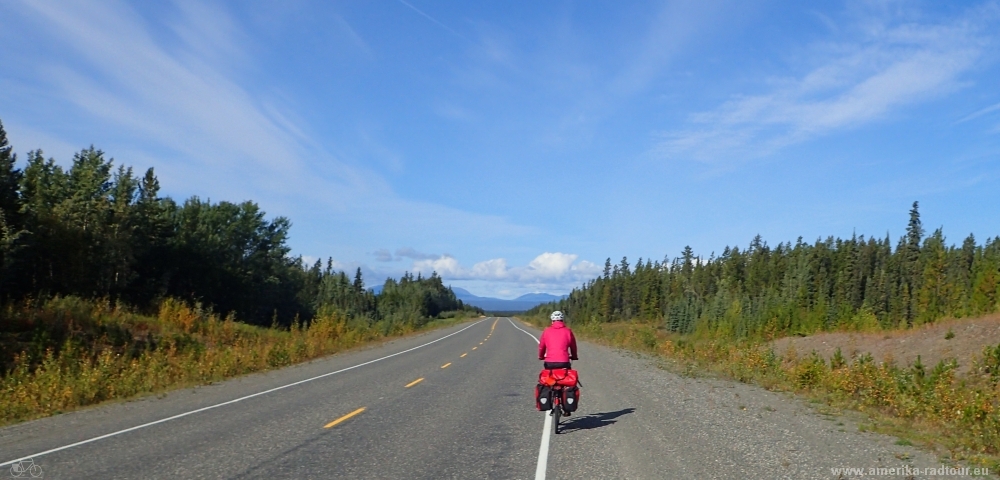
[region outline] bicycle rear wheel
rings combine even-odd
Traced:
[[[554,434],[559,434],[559,425],[562,411],[561,400],[559,401],[553,402],[554,429]]]

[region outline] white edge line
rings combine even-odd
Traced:
[[[519,328],[509,317],[507,318],[511,325],[515,328],[523,332],[528,335],[532,338],[537,342],[539,342],[539,339],[530,333],[523,329]]]
[[[539,451],[539,455],[535,475],[535,480],[544,480],[546,476],[550,434],[553,418],[545,411],[545,419],[544,423],[541,443]]]
[[[457,331],[427,343],[402,351],[356,365],[295,382],[221,403],[201,408],[114,432],[30,455],[6,462],[0,463],[0,467],[13,464],[21,461],[68,449],[114,436],[162,423],[223,406],[235,403],[255,397],[319,379],[370,364],[409,352],[437,342],[462,332],[488,319],[487,317]]]

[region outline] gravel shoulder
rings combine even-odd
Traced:
[[[822,415],[813,406],[790,395],[732,381],[683,377],[661,368],[656,358],[582,342],[578,367],[584,386],[580,411],[566,423],[566,433],[554,437],[548,478],[584,478],[598,476],[624,478],[787,478],[792,479],[852,478],[834,474],[831,468],[910,467],[941,467],[935,455],[909,446],[896,445],[893,437],[860,431],[857,415]]]

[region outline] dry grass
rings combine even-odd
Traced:
[[[413,329],[399,326],[372,325],[363,321],[353,321],[335,313],[320,315],[306,326],[295,324],[289,329],[253,327],[173,300],[164,301],[156,317],[144,316],[105,302],[93,302],[71,297],[51,300],[42,305],[25,304],[2,311],[4,356],[9,366],[0,381],[0,425],[49,415],[100,402],[201,383],[208,383],[243,374],[290,365],[387,337],[410,333]],[[441,326],[442,322],[435,322],[427,327]],[[461,318],[456,318],[442,323],[454,323]]]

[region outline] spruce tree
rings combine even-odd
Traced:
[[[8,141],[6,133],[0,121],[0,212],[9,229],[17,223],[15,217],[19,215],[20,207],[19,187],[22,176],[22,172],[16,168],[16,155]]]
[[[910,213],[910,219],[906,231],[907,247],[913,251],[919,253],[920,243],[923,237],[924,231],[920,217],[918,205],[918,201],[914,201]]]
[[[26,232],[22,231],[21,206],[19,188],[23,173],[16,168],[16,155],[8,141],[2,123],[0,123],[0,292],[10,293],[8,285],[15,278],[14,261],[22,247],[20,239]]]
[[[361,293],[363,289],[363,284],[364,286],[361,269],[362,268],[358,267],[355,276],[353,284],[354,289],[357,293]]]

